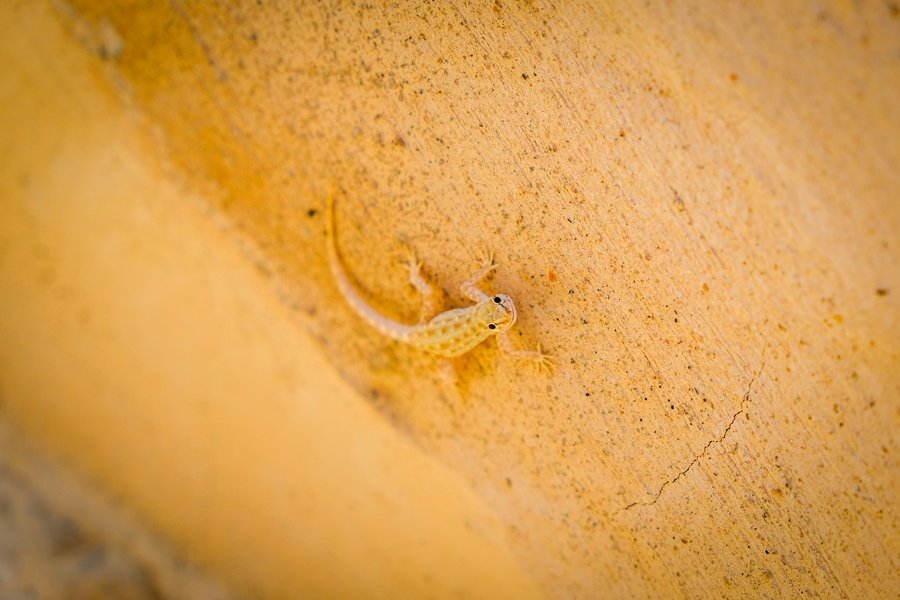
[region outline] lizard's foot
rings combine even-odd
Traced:
[[[513,358],[521,360],[528,360],[534,362],[540,370],[552,373],[556,365],[556,362],[554,357],[544,352],[540,344],[537,345],[537,349],[533,351],[527,350],[514,350],[508,337],[505,333],[498,336],[498,343],[499,347],[504,354]]]
[[[417,277],[421,277],[420,274],[424,266],[423,262],[419,260],[415,252],[411,249],[405,246],[400,255],[399,260],[410,273],[410,278]]]
[[[556,365],[556,359],[551,355],[543,352],[541,345],[538,343],[536,351],[529,353],[532,356],[527,357],[535,362],[540,370],[545,371],[548,373],[552,373],[555,369]]]
[[[479,246],[476,251],[478,262],[480,266],[479,274],[480,273],[479,280],[485,277],[491,271],[497,268],[497,264],[494,257],[494,253],[485,246]]]

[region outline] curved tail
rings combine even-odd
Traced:
[[[352,283],[343,266],[337,247],[335,228],[334,205],[334,192],[330,190],[327,197],[326,216],[326,227],[329,264],[335,283],[347,302],[358,315],[373,327],[385,335],[398,340],[405,340],[415,327],[394,321],[386,317],[370,306],[362,297]]]

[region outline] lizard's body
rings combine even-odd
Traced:
[[[513,350],[505,334],[517,319],[517,311],[511,298],[504,294],[487,295],[476,286],[491,271],[496,267],[491,257],[486,257],[482,268],[460,288],[464,295],[475,303],[471,306],[448,310],[430,318],[433,311],[433,291],[420,274],[421,264],[411,257],[408,264],[411,284],[423,295],[423,308],[421,322],[415,325],[400,323],[384,316],[368,304],[355,288],[346,272],[337,249],[334,220],[334,198],[330,194],[327,203],[327,228],[329,263],[334,278],[339,289],[346,300],[358,315],[383,334],[393,339],[444,357],[454,357],[464,354],[492,335],[498,335],[500,349],[512,356],[536,361],[542,368],[551,368],[552,358],[540,351]]]

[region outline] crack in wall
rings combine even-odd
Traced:
[[[630,509],[636,506],[650,506],[656,503],[660,498],[666,488],[677,481],[684,476],[705,456],[712,445],[723,442],[739,416],[745,412],[752,388],[761,375],[765,367],[767,342],[762,351],[761,365],[749,382],[740,404],[739,409],[732,417],[720,436],[710,440],[685,468],[680,471],[671,479],[664,482],[650,501],[646,502],[636,501],[629,504],[616,510],[615,513]]]

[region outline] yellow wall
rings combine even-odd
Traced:
[[[78,1],[67,4],[32,2],[0,6],[3,108],[0,141],[0,418],[24,431],[165,533],[179,548],[250,596],[624,597],[721,596],[878,596],[900,587],[895,567],[900,409],[900,267],[895,233],[900,230],[899,20],[888,5],[756,6],[500,3],[489,5],[158,4]],[[395,318],[412,318],[417,306],[395,257],[411,246],[453,303],[482,246],[494,251],[500,263],[493,285],[518,299],[517,345],[544,344],[560,364],[553,376],[505,360],[490,343],[455,363],[456,383],[447,382],[436,361],[382,339],[351,314],[330,280],[324,256],[323,194],[337,189],[342,251],[367,298]]]
[[[423,453],[352,391],[279,299],[271,281],[237,247],[235,234],[222,228],[158,159],[149,126],[121,106],[86,54],[65,35],[46,5],[4,7],[1,61],[6,95],[2,140],[2,270],[0,274],[2,417],[26,429],[166,532],[184,551],[219,570],[240,591],[262,597],[295,597],[299,591],[316,595],[425,595],[436,588],[440,595],[489,593],[511,597],[529,597],[535,592],[528,575],[512,560],[499,519],[470,491],[462,478]]]

